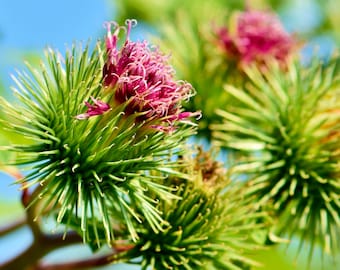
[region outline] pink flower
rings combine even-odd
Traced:
[[[114,100],[119,104],[127,102],[126,114],[142,113],[137,120],[156,119],[160,119],[166,125],[158,128],[163,129],[168,125],[172,125],[177,121],[197,115],[197,113],[182,112],[181,102],[188,99],[192,95],[193,89],[189,83],[174,80],[174,71],[168,62],[168,57],[160,53],[158,48],[149,46],[146,41],[140,42],[133,42],[129,40],[130,31],[136,21],[128,19],[126,28],[113,23],[107,24],[107,36],[106,43],[108,59],[103,69],[103,83],[106,88],[114,93]],[[124,44],[119,49],[117,45],[119,33],[122,29],[126,31],[126,36]],[[113,33],[110,31],[113,25]]]
[[[293,37],[285,31],[277,16],[269,12],[259,11],[246,11],[236,15],[236,26],[234,31],[223,26],[216,31],[220,44],[229,57],[233,58],[242,65],[256,62],[262,64],[271,58],[277,59],[280,63],[284,63],[296,47],[296,43]]]
[[[76,116],[76,119],[81,120],[86,119],[93,116],[100,115],[104,113],[110,109],[110,106],[102,101],[96,99],[91,96],[92,97],[90,97],[93,103],[93,105],[86,101],[85,100],[85,104],[88,108],[87,112]]]

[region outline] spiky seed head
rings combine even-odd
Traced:
[[[306,240],[311,242],[310,255],[312,257],[315,245],[320,244],[325,252],[330,252],[334,255],[338,253],[340,242],[339,234],[340,222],[340,184],[339,147],[340,143],[339,128],[340,117],[339,113],[339,74],[336,74],[336,65],[340,65],[337,57],[324,65],[315,60],[308,68],[296,62],[289,65],[286,72],[282,72],[277,64],[272,63],[270,67],[271,72],[262,73],[255,67],[245,69],[250,82],[245,89],[238,89],[230,85],[226,86],[226,91],[238,100],[238,105],[218,112],[224,119],[223,123],[214,125],[214,138],[227,148],[239,151],[240,160],[239,171],[248,174],[251,193],[258,197],[258,206],[269,204],[273,206],[278,218],[277,231],[282,234],[299,235],[302,243]]]
[[[266,215],[262,212],[257,212],[253,206],[250,199],[243,196],[244,191],[242,186],[233,184],[224,176],[224,188],[222,193],[219,184],[212,193],[212,182],[216,181],[216,176],[212,175],[211,183],[200,167],[199,171],[193,171],[188,181],[180,184],[176,195],[182,198],[181,200],[174,200],[169,203],[160,203],[159,208],[164,214],[164,219],[170,224],[157,234],[148,226],[140,225],[138,230],[140,238],[136,243],[136,247],[129,253],[133,257],[142,257],[142,269],[170,269],[174,270],[195,269],[236,269],[240,270],[257,263],[247,257],[247,253],[259,247],[252,238],[252,233],[268,225],[258,220]],[[169,177],[168,181],[178,185],[179,181],[176,177]],[[190,160],[194,163],[187,165],[195,169],[196,163],[195,158]],[[221,177],[219,171],[217,177]]]
[[[85,241],[94,241],[98,246],[104,241],[110,244],[114,236],[114,228],[117,222],[125,225],[134,240],[138,238],[132,220],[140,220],[142,215],[155,231],[162,229],[163,221],[161,214],[156,208],[157,200],[145,196],[144,191],[151,190],[161,198],[168,199],[175,198],[167,185],[156,184],[165,174],[176,171],[176,162],[169,159],[169,152],[180,154],[186,138],[194,134],[194,125],[189,121],[190,113],[182,112],[180,102],[189,96],[189,88],[178,86],[175,81],[171,81],[172,90],[176,92],[165,96],[166,90],[160,92],[159,103],[165,103],[163,114],[158,114],[158,106],[148,100],[156,100],[154,90],[159,86],[156,82],[149,84],[152,79],[149,70],[165,65],[162,56],[151,57],[152,53],[143,45],[127,41],[120,52],[117,48],[118,60],[122,60],[128,45],[133,56],[129,55],[129,67],[139,68],[149,76],[148,79],[124,70],[119,75],[117,86],[108,88],[107,81],[109,74],[103,73],[108,64],[113,65],[111,52],[113,48],[109,47],[109,55],[104,52],[100,41],[91,53],[88,45],[85,49],[76,45],[62,57],[59,53],[49,49],[44,62],[38,67],[28,66],[28,72],[19,73],[14,79],[16,83],[15,92],[18,100],[11,102],[1,99],[1,105],[6,115],[5,126],[31,140],[29,144],[13,146],[9,148],[20,155],[16,162],[30,171],[21,181],[24,188],[35,186],[33,206],[42,211],[36,215],[44,213],[46,209],[56,213],[56,220],[70,226],[76,224],[83,235]],[[134,85],[128,83],[136,80],[143,82],[143,93],[138,92]],[[121,96],[121,90],[130,93],[116,104],[117,96]],[[143,100],[140,110],[131,110],[131,105],[135,108],[137,100]],[[134,54],[136,49],[145,51],[142,59]],[[157,170],[160,176],[151,178],[151,172]],[[168,72],[169,66],[164,70],[160,70],[158,76],[162,77],[163,72]],[[148,67],[141,66],[143,61],[148,61]],[[171,75],[165,74],[168,83]],[[120,67],[127,68],[122,63]],[[171,86],[165,85],[167,89]],[[154,128],[160,126],[165,128]]]

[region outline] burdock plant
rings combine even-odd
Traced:
[[[129,39],[129,34],[135,21],[129,19],[126,26],[120,26],[114,23],[107,24],[107,35],[104,45],[100,42],[92,49],[75,45],[63,58],[60,53],[50,49],[46,52],[46,60],[38,67],[28,66],[28,71],[18,73],[14,79],[16,83],[14,90],[17,99],[10,102],[1,99],[1,106],[7,118],[2,124],[7,128],[29,139],[29,144],[6,146],[6,149],[17,153],[16,165],[28,172],[19,182],[24,192],[24,202],[36,223],[32,223],[35,229],[41,217],[47,213],[58,222],[65,225],[65,232],[71,228],[81,232],[83,241],[97,248],[104,243],[112,246],[116,238],[116,230],[121,226],[126,227],[132,240],[138,239],[134,221],[145,222],[156,232],[161,231],[166,222],[156,206],[159,199],[166,200],[177,198],[172,192],[173,186],[158,183],[164,177],[170,173],[178,174],[176,161],[168,155],[175,156],[182,153],[182,147],[186,139],[195,133],[194,125],[189,118],[200,115],[198,112],[192,113],[183,111],[182,104],[194,93],[190,83],[174,80],[172,67],[168,63],[168,57],[146,42],[134,42]],[[148,197],[146,191],[153,191],[153,197]],[[158,176],[151,176],[154,171],[158,172]],[[125,36],[122,41],[122,31]]]
[[[40,66],[27,65],[27,69],[15,76],[14,98],[10,101],[0,98],[1,126],[24,139],[0,148],[12,153],[12,167],[1,167],[17,178],[16,183],[21,189],[26,218],[0,230],[0,237],[27,224],[33,236],[32,244],[20,254],[0,265],[0,270],[16,270],[81,269],[121,262],[136,264],[144,270],[205,270],[247,270],[258,264],[252,259],[252,253],[275,234],[290,238],[300,236],[302,245],[307,240],[311,242],[310,255],[317,244],[335,255],[339,247],[339,208],[340,204],[339,163],[339,67],[337,58],[323,65],[313,63],[307,67],[297,62],[290,62],[290,50],[295,44],[291,37],[270,14],[249,11],[237,15],[238,28],[218,28],[217,24],[195,24],[200,17],[178,17],[179,28],[168,27],[169,39],[163,42],[175,50],[177,74],[170,64],[170,56],[146,41],[131,41],[130,36],[135,20],[128,20],[124,26],[111,22],[105,24],[107,33],[104,39],[84,47],[75,45],[63,55],[49,48]],[[188,146],[188,139],[196,134],[200,107],[207,115],[202,129],[210,127],[213,132],[212,138],[231,153],[237,153],[236,167],[227,168],[226,162],[217,161],[218,149],[205,152],[199,147]],[[83,244],[98,253],[81,260],[51,264],[41,259],[52,251],[74,244]],[[187,103],[195,92],[191,84],[178,78],[192,80],[200,95],[193,103]],[[269,38],[265,33],[272,27],[277,31]],[[211,6],[206,15],[211,19]],[[242,181],[236,178],[242,172]]]
[[[186,139],[195,134],[196,125],[191,119],[201,116],[199,112],[185,112],[182,106],[193,94],[193,89],[188,82],[174,80],[174,69],[168,63],[168,57],[145,41],[131,41],[129,37],[135,20],[128,20],[125,27],[112,22],[106,24],[107,34],[104,45],[100,40],[94,48],[75,46],[63,57],[52,49],[48,49],[45,60],[36,68],[28,64],[28,70],[13,77],[16,83],[14,89],[16,100],[10,102],[1,98],[1,107],[6,116],[2,123],[5,128],[26,138],[26,142],[3,147],[16,154],[14,165],[27,172],[16,181],[22,188],[22,201],[26,211],[26,220],[0,230],[1,236],[24,224],[28,225],[33,235],[33,242],[23,253],[0,265],[0,269],[80,269],[123,261],[140,264],[142,269],[244,269],[256,264],[248,255],[261,245],[255,241],[255,233],[267,226],[265,212],[255,209],[250,196],[245,197],[247,188],[236,183],[231,184],[222,162],[217,162],[209,152],[189,150]],[[104,254],[80,260],[51,265],[41,260],[45,255],[56,249],[79,243],[87,244],[93,252],[103,249]],[[52,229],[44,225],[47,220],[57,227]]]
[[[310,261],[317,246],[321,246],[324,252],[330,253],[334,256],[339,253],[340,243],[339,233],[340,223],[340,161],[339,156],[340,136],[339,91],[340,87],[338,70],[339,58],[335,57],[325,64],[314,61],[307,66],[297,62],[293,62],[287,65],[287,69],[283,72],[275,60],[270,64],[269,69],[264,72],[253,66],[244,70],[250,82],[242,89],[227,84],[224,89],[237,100],[237,105],[231,106],[226,110],[218,110],[218,114],[224,119],[223,123],[217,124],[212,127],[214,131],[213,137],[223,146],[229,149],[236,150],[241,158],[238,167],[239,172],[247,174],[250,194],[257,196],[256,204],[260,208],[266,205],[273,207],[277,223],[275,227],[276,233],[289,239],[297,236],[300,240],[300,251],[305,244],[310,247],[309,257]]]

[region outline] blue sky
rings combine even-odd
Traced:
[[[0,0],[0,79],[6,88],[12,83],[8,75],[13,72],[16,67],[20,67],[25,57],[25,53],[30,52],[35,52],[42,53],[43,49],[49,46],[63,51],[65,47],[75,41],[88,41],[90,38],[95,39],[103,33],[103,21],[114,19],[114,12],[109,0],[60,0],[56,1],[36,0],[25,1],[11,0]]]
[[[109,19],[113,17],[113,10],[109,8],[108,1],[102,0],[68,0],[48,1],[40,0],[20,1],[16,0],[6,1],[2,0],[0,8],[0,27],[2,34],[1,44],[7,46],[20,49],[22,48],[31,49],[43,48],[47,44],[52,44],[56,46],[63,46],[65,42],[71,42],[75,39],[80,40],[84,39],[86,40],[91,36],[97,36],[104,20]]]

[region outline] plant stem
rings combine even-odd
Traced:
[[[0,228],[0,237],[10,233],[18,229],[27,224],[27,219],[26,217],[22,217],[9,224],[5,225],[1,227]],[[7,166],[2,168],[4,171],[17,180],[18,180],[24,177],[23,176],[19,170],[15,167],[11,166]],[[28,189],[24,189],[22,193],[21,200],[22,203],[24,207],[26,207],[30,197]]]
[[[33,241],[31,245],[24,251],[20,254],[13,258],[3,264],[0,264],[0,270],[22,270],[26,269],[31,266],[36,264],[40,259],[50,252],[56,249],[77,243],[82,243],[82,238],[78,234],[74,232],[69,232],[64,238],[64,234],[46,234],[42,232],[40,225],[40,219],[37,219],[36,216],[37,204],[29,205],[33,199],[40,195],[39,194],[42,186],[38,186],[33,192],[32,194],[29,194],[28,190],[24,188],[22,195],[22,202],[26,210],[26,222],[30,229],[33,235]]]
[[[117,244],[110,254],[98,257],[93,257],[89,259],[82,260],[57,264],[44,264],[39,262],[43,257],[52,251],[70,245],[82,243],[83,239],[78,233],[71,231],[66,234],[62,233],[54,234],[47,234],[42,231],[40,221],[42,220],[37,216],[37,212],[39,205],[36,203],[32,205],[32,200],[38,197],[41,190],[41,186],[38,186],[31,194],[27,188],[23,189],[21,201],[26,210],[26,217],[14,222],[14,223],[0,229],[0,236],[11,232],[24,225],[27,225],[30,229],[33,236],[33,241],[29,247],[21,253],[0,265],[0,270],[65,270],[80,269],[95,266],[101,266],[121,260],[122,256],[116,256],[124,253],[135,247],[134,245],[128,244]]]
[[[65,234],[46,235],[42,235],[38,238],[35,238],[34,241],[27,249],[17,256],[1,265],[0,263],[0,270],[24,270],[33,265],[43,257],[50,252],[59,248],[74,244],[81,243],[82,239],[77,233],[73,232],[69,232],[64,240],[63,235]]]
[[[91,267],[95,267],[107,265],[109,264],[120,260],[120,257],[114,255],[116,255],[120,253],[120,251],[114,251],[110,254],[104,255],[103,256],[95,257],[88,259],[81,260],[64,263],[56,264],[41,264],[29,270],[65,270],[82,269],[86,269]]]
[[[0,237],[10,233],[18,229],[27,224],[26,218],[23,217],[15,221],[10,224],[5,225],[1,227],[0,228]]]
[[[22,195],[22,202],[24,206],[26,209],[27,223],[30,228],[33,235],[33,238],[38,240],[41,237],[43,237],[43,232],[41,231],[40,224],[40,217],[38,220],[36,216],[36,211],[38,206],[37,203],[33,205],[29,205],[34,198],[38,197],[42,186],[38,186],[33,192],[33,193],[29,194],[28,190],[24,188]]]

